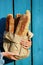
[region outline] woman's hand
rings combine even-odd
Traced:
[[[20,44],[25,48],[27,49],[31,47],[31,40],[25,40],[27,41],[22,40]]]
[[[15,60],[19,60],[14,57],[14,53],[10,52],[2,52],[3,56],[4,56],[10,59]]]

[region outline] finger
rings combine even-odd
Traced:
[[[28,48],[31,47],[31,40],[27,41],[23,41],[20,43],[24,48]]]
[[[26,46],[24,45],[28,46],[29,45],[30,47],[31,43],[31,40],[27,41],[21,41],[20,45],[21,44],[23,45]]]
[[[31,44],[31,41],[30,40],[26,42],[26,46],[29,46],[30,48]]]
[[[2,52],[3,56],[14,55],[14,53],[8,52]]]
[[[14,57],[14,56],[10,56],[10,59],[15,60],[19,60]]]
[[[26,49],[28,49],[28,46],[24,46],[24,45],[22,46]]]
[[[4,56],[8,58],[14,60],[18,60],[14,57],[12,56],[14,55],[10,55],[8,51],[8,53],[6,52],[2,52],[3,56]]]
[[[3,57],[4,56],[7,56],[9,54],[5,52],[2,52]]]
[[[19,55],[16,50],[15,53],[9,52],[2,52],[3,56],[14,55]]]

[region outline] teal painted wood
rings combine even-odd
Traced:
[[[5,64],[8,65],[14,65],[14,62],[10,62],[12,63]]]
[[[31,11],[31,1],[29,0],[14,0],[14,11],[16,16],[17,13],[24,14],[27,9]],[[15,61],[15,65],[31,65],[31,53],[30,56],[27,58],[20,60]]]
[[[32,12],[32,17],[33,29],[34,36],[33,41],[33,65],[43,65],[43,0],[32,0],[32,7],[33,5]]]
[[[31,10],[31,1],[29,0],[14,0],[14,6],[15,16],[17,13],[24,14],[27,9],[30,10]]]
[[[5,17],[9,14],[11,13],[12,14],[13,13],[12,6],[12,0],[6,0],[8,1],[4,0],[0,0],[0,18]]]
[[[0,0],[0,50],[4,50],[2,49],[2,37],[3,37],[3,33],[5,29],[5,19],[7,15],[10,14],[10,13],[13,14],[13,10],[12,10],[12,0]],[[6,61],[8,64],[5,65],[14,65],[14,62],[13,61],[12,62],[8,60],[6,60]],[[9,63],[8,62],[9,62]]]

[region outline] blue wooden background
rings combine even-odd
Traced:
[[[43,0],[32,0],[32,22],[31,20],[32,24],[32,30],[34,34],[32,46],[33,46],[32,52],[33,50],[33,65],[39,65],[43,65]],[[3,40],[2,42],[3,37],[3,33],[5,29],[6,17],[7,15],[11,13],[12,15],[13,13],[13,7],[12,0],[0,0],[0,50],[3,51],[4,51],[2,47]],[[31,11],[31,0],[14,0],[14,11],[15,15],[18,13],[24,14],[27,9]],[[15,62],[15,65],[32,65],[31,62],[32,62],[31,59],[31,55],[32,55],[31,53],[29,57],[22,60],[18,60],[14,62],[13,60],[10,60],[6,58],[4,58],[6,62],[6,64],[4,65],[14,65]]]
[[[34,36],[33,39],[33,65],[43,65],[43,0],[32,0],[32,21],[33,25],[32,23]]]

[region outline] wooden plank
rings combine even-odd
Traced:
[[[5,29],[6,17],[8,14],[13,14],[12,4],[12,0],[0,0],[0,50],[3,51],[2,45],[3,41],[2,43],[3,38],[3,34]],[[8,63],[8,65],[11,64],[9,65],[13,65],[15,63],[11,61],[13,60],[10,60],[6,58],[5,59],[6,63]]]
[[[22,14],[24,14],[27,9],[30,10],[31,10],[31,3],[30,5],[31,1],[29,0],[14,0],[14,6],[15,10],[14,8],[15,14],[15,15],[19,13]],[[15,61],[15,65],[31,65],[31,53],[30,56],[27,58],[20,60]]]
[[[5,64],[8,65],[14,65],[14,62],[10,62],[12,63]]]
[[[32,0],[32,4],[33,8],[32,7],[33,16],[32,17],[33,29],[34,36],[33,41],[33,65],[43,65],[43,0]]]
[[[5,17],[9,14],[11,13],[12,14],[13,13],[12,8],[12,0],[6,0],[8,1],[4,0],[0,0],[0,18]]]

